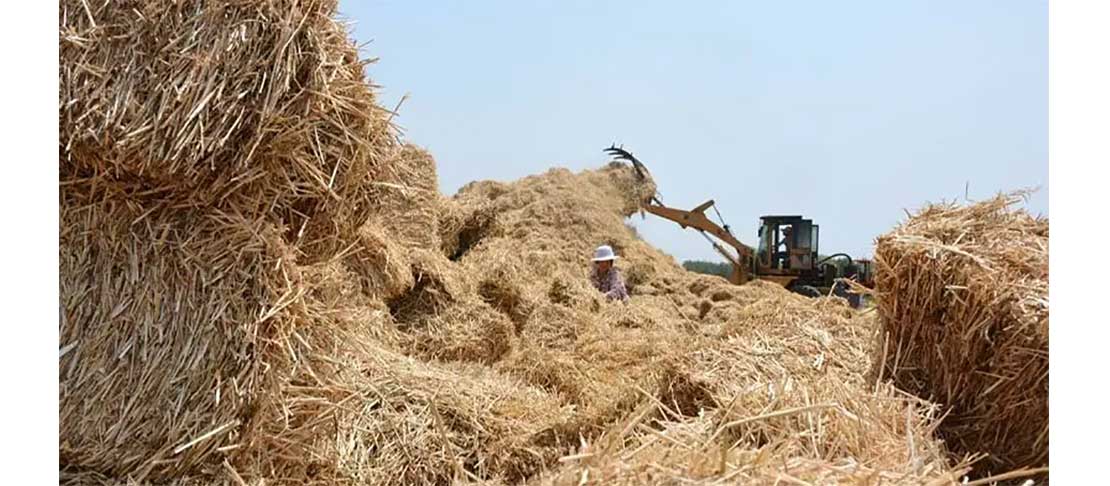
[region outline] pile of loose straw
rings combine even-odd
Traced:
[[[858,314],[838,298],[809,300],[762,281],[737,288],[721,278],[687,273],[671,258],[643,242],[626,224],[631,168],[614,166],[576,174],[560,168],[510,183],[486,181],[471,183],[452,198],[414,203],[438,209],[429,229],[447,241],[438,255],[426,253],[413,266],[414,281],[407,291],[386,299],[402,353],[441,366],[486,369],[550,398],[560,412],[558,419],[521,440],[528,452],[508,469],[467,470],[469,480],[548,483],[591,483],[743,480],[760,481],[799,479],[816,482],[956,482],[969,465],[950,458],[943,446],[931,436],[940,414],[935,405],[867,381],[876,320]],[[622,257],[617,266],[635,284],[630,304],[608,303],[587,284],[588,256],[595,245],[612,244]],[[458,477],[444,475],[435,481],[455,481]]]

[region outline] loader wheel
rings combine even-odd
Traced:
[[[822,294],[815,288],[811,286],[807,285],[799,285],[791,288],[792,291],[801,295],[808,297],[814,298],[821,297]]]

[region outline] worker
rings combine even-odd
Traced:
[[[617,257],[609,245],[601,245],[595,251],[593,260],[594,266],[590,276],[591,282],[596,289],[604,294],[610,300],[628,301],[629,297],[622,279],[613,264]]]
[[[783,247],[783,251],[777,254],[780,264],[780,268],[785,270],[790,268],[790,252],[793,246],[793,242],[791,236],[793,227],[792,226],[785,226],[781,229],[783,238],[779,243],[779,246]]]

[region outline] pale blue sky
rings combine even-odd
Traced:
[[[712,197],[740,240],[755,244],[756,223],[761,214],[803,214],[821,225],[821,252],[872,253],[873,240],[926,201],[963,197],[966,182],[972,199],[1023,187],[1042,186],[1027,205],[1032,212],[1048,215],[1047,90],[1047,1],[999,0],[658,2],[515,2],[342,1],[339,6],[368,57],[381,58],[367,73],[381,87],[382,104],[392,107],[406,92],[410,95],[396,120],[411,141],[427,147],[437,159],[441,191],[452,195],[463,183],[478,179],[511,180],[559,166],[577,169],[597,167],[607,161],[601,149],[616,141],[630,149],[652,169],[665,203],[688,209]],[[633,220],[646,239],[680,259],[720,259],[698,234],[651,217]]]

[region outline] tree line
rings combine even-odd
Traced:
[[[687,260],[682,262],[682,267],[688,271],[712,275],[716,275],[728,278],[732,270],[731,264],[724,262],[715,262],[700,260]],[[842,258],[837,258],[827,261],[838,267],[842,273],[847,262]],[[819,255],[817,262],[826,259],[825,255]]]
[[[727,278],[730,274],[732,270],[731,264],[724,262],[714,262],[699,260],[687,260],[682,263],[683,268],[689,271],[705,274],[716,275]]]

